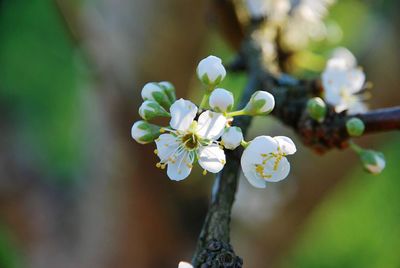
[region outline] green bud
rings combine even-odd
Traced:
[[[384,155],[380,152],[375,151],[371,150],[364,150],[364,149],[359,152],[360,159],[363,164],[365,170],[372,174],[380,174],[385,167],[385,163],[386,164]]]
[[[173,102],[170,98],[169,95],[164,88],[164,87],[154,82],[150,82],[152,83],[147,83],[143,88],[141,93],[143,100],[152,100],[158,103],[164,108],[168,111]]]
[[[275,101],[273,95],[265,91],[256,91],[251,97],[245,108],[243,109],[246,114],[251,115],[265,115],[270,113],[273,109],[275,105]]]
[[[365,129],[365,125],[362,120],[356,117],[353,117],[346,122],[346,128],[349,135],[353,137],[357,137],[362,135]]]
[[[159,137],[161,127],[158,126],[147,122],[142,120],[134,123],[131,129],[131,135],[134,140],[141,144],[145,144],[153,142],[155,139]]]
[[[163,82],[159,82],[158,84],[163,87],[170,100],[172,103],[176,101],[176,97],[175,88],[172,83],[171,83],[167,81],[161,81]]]
[[[142,103],[142,104],[139,109],[139,114],[142,118],[146,120],[150,120],[156,117],[169,117],[170,115],[160,104],[152,100],[147,100]]]
[[[306,110],[307,108],[307,112],[311,118],[321,123],[325,118],[327,112],[327,108],[325,103],[322,99],[318,97],[315,97],[308,100]]]

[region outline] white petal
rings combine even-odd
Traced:
[[[246,148],[244,152],[247,152],[249,155],[249,159],[257,157],[261,157],[261,154],[266,154],[274,152],[277,152],[278,148],[278,144],[276,140],[269,136],[258,136],[250,142],[249,146]]]
[[[217,173],[221,171],[225,164],[226,159],[225,158],[225,154],[223,150],[217,145],[216,144],[212,144],[204,147],[201,147],[198,152],[199,160],[198,160],[201,167],[206,170],[213,173]]]
[[[204,138],[209,139],[215,140],[219,138],[222,134],[224,130],[227,119],[222,114],[209,111],[205,111],[199,116],[197,130],[197,134]]]
[[[173,154],[177,149],[179,145],[179,142],[177,137],[170,134],[161,134],[158,139],[155,140],[157,148],[157,154],[162,162],[166,162],[168,158],[173,156]]]
[[[184,131],[188,129],[192,123],[196,115],[197,111],[197,107],[191,102],[187,100],[185,100],[181,98],[173,103],[170,108],[171,119],[170,122],[171,127],[177,130]]]
[[[365,75],[363,71],[359,68],[355,68],[350,70],[347,72],[347,86],[350,94],[351,93],[355,93],[359,92],[362,88],[365,82]]]
[[[357,63],[357,61],[355,57],[347,48],[343,47],[339,47],[335,49],[332,54],[332,58],[338,58],[344,60],[346,64],[349,68],[356,67]]]
[[[353,102],[349,108],[348,109],[347,114],[351,115],[365,113],[368,109],[368,108],[365,103],[358,99],[357,101]]]
[[[172,162],[168,162],[167,170],[167,174],[170,179],[172,180],[179,181],[184,179],[187,178],[191,171],[194,158],[191,152],[186,151],[182,151],[179,155],[175,155],[174,161]]]
[[[338,105],[342,102],[342,98],[340,94],[340,91],[335,89],[327,88],[324,87],[325,91],[324,98],[326,102],[334,106],[336,106]]]
[[[280,148],[284,154],[289,155],[294,154],[296,151],[296,147],[293,141],[289,138],[285,136],[275,136],[274,138],[278,143]]]
[[[265,174],[269,174],[273,177],[266,179],[266,182],[277,182],[282,180],[286,178],[288,175],[290,171],[290,164],[287,159],[286,157],[282,157],[282,159],[280,160],[276,170],[274,170],[274,166],[276,159],[272,159],[266,163],[265,168]]]
[[[263,164],[263,159],[262,155],[267,154],[278,151],[278,144],[276,140],[269,136],[260,136],[252,140],[249,145],[244,151],[241,158],[241,165],[244,175],[253,186],[259,188],[265,188],[267,181],[260,176],[256,171],[256,165]]]
[[[178,266],[178,268],[193,268],[193,267],[190,263],[184,262],[180,262]]]
[[[263,179],[261,179],[254,169],[244,169],[242,164],[242,169],[245,176],[251,185],[257,188],[266,188],[267,184],[267,182]]]

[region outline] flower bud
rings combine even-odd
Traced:
[[[275,101],[273,95],[265,91],[256,91],[251,97],[244,110],[248,115],[265,115],[271,112],[273,109],[275,105]]]
[[[243,135],[241,129],[238,127],[233,126],[235,127],[230,127],[225,129],[221,139],[222,141],[223,146],[228,149],[232,150],[238,147],[241,143],[243,139]]]
[[[359,152],[360,158],[362,162],[364,167],[369,173],[374,174],[380,174],[385,167],[385,163],[386,164],[384,156],[382,153],[371,150],[363,150]]]
[[[146,144],[154,141],[160,134],[160,127],[156,125],[141,120],[134,123],[131,129],[131,135],[133,139],[137,142],[141,144]]]
[[[211,55],[204,59],[200,61],[197,67],[197,75],[200,80],[205,84],[207,85],[214,86],[220,83],[224,78],[226,74],[226,71],[224,67],[220,58]]]
[[[221,88],[216,88],[211,94],[209,100],[209,104],[212,109],[217,112],[221,112],[221,113],[230,111],[232,109],[234,102],[233,94],[230,92],[226,90]]]
[[[158,84],[163,87],[171,102],[171,103],[175,102],[176,99],[175,88],[172,83],[171,83],[167,81],[161,81],[163,82],[159,82]]]
[[[315,97],[308,100],[306,110],[307,108],[307,112],[311,118],[321,123],[325,118],[327,112],[327,108],[325,103],[322,99],[318,97]]]
[[[365,129],[365,125],[362,120],[356,117],[353,117],[346,122],[346,129],[349,135],[353,137],[357,137],[362,135]]]
[[[178,266],[178,268],[193,268],[193,267],[190,263],[184,262],[181,261]]]
[[[169,117],[170,115],[163,107],[156,102],[152,100],[145,100],[139,108],[139,114],[142,118],[146,120],[150,120],[156,117]]]
[[[143,100],[152,100],[158,103],[164,108],[168,110],[172,103],[169,96],[163,86],[159,85],[159,84],[154,82],[150,82],[145,85],[142,90],[141,95]]]

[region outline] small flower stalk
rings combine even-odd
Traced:
[[[213,55],[201,60],[197,68],[197,76],[206,86],[203,99],[199,106],[190,101],[181,98],[176,101],[175,88],[171,83],[166,81],[148,83],[143,87],[141,95],[144,101],[139,108],[139,115],[144,119],[134,123],[131,130],[131,134],[134,140],[141,144],[155,143],[156,147],[154,151],[159,159],[155,166],[161,169],[166,169],[167,176],[172,180],[179,181],[186,179],[191,173],[193,166],[197,163],[204,170],[202,174],[221,172],[226,162],[225,150],[234,150],[242,145],[245,149],[241,159],[241,165],[245,176],[252,185],[259,188],[264,188],[268,182],[275,182],[285,179],[289,173],[290,166],[286,156],[295,153],[296,148],[291,138],[280,136],[276,137],[260,136],[249,142],[245,142],[241,128],[234,126],[236,116],[246,115],[251,116],[267,115],[273,110],[275,103],[273,95],[265,91],[256,91],[251,97],[244,109],[234,111],[234,96],[229,90],[215,87],[227,76],[221,60]],[[169,124],[165,126],[159,126],[148,122],[159,117],[169,117]],[[182,262],[178,267],[191,267]]]

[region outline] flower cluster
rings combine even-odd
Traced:
[[[263,55],[265,59],[270,65],[277,56],[277,50],[276,43],[287,52],[299,51],[305,49],[311,40],[320,41],[328,36],[328,30],[323,20],[327,13],[328,9],[335,1],[333,0],[300,0],[296,1],[286,0],[246,0],[245,3],[250,16],[252,19],[266,18],[266,26],[255,35],[262,45]]]
[[[220,59],[214,56],[210,56],[200,61],[197,68],[197,75],[206,87],[203,98],[198,108],[192,101],[181,99],[176,100],[174,85],[168,82],[149,83],[144,86],[141,94],[144,101],[139,109],[139,114],[143,120],[134,123],[131,130],[131,135],[138,143],[145,144],[155,141],[156,145],[155,153],[160,159],[156,166],[162,169],[167,169],[167,175],[172,180],[179,181],[187,178],[196,162],[204,169],[203,174],[208,172],[217,173],[222,170],[226,162],[224,149],[233,150],[240,146],[245,147],[241,160],[242,169],[249,182],[256,187],[262,188],[266,187],[266,183],[279,181],[287,177],[290,169],[286,156],[295,153],[296,147],[290,138],[280,136],[276,137],[260,136],[249,142],[245,142],[241,128],[232,125],[235,116],[250,115],[248,116],[268,115],[273,109],[275,104],[274,97],[266,91],[256,91],[243,109],[232,111],[234,106],[234,99],[232,93],[225,89],[217,87],[225,77],[226,71]],[[157,117],[170,117],[169,126],[159,126],[148,122]]]
[[[364,88],[365,84],[365,75],[361,68],[357,66],[357,61],[351,52],[344,48],[337,48],[334,52],[331,58],[327,62],[324,72],[322,74],[322,82],[324,90],[324,98],[326,102],[334,106],[336,112],[341,112],[346,110],[348,115],[366,112],[367,108],[363,101],[364,99],[364,95],[360,94]]]

